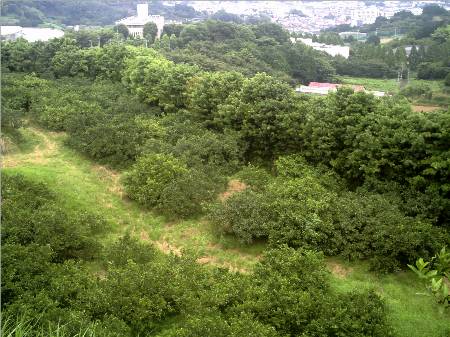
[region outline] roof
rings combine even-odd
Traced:
[[[22,27],[20,26],[0,26],[0,34],[3,35],[8,35],[15,34],[21,31],[22,29]]]
[[[1,36],[16,34],[30,42],[42,41],[46,41],[54,38],[58,38],[62,37],[65,33],[61,30],[52,28],[36,28],[32,27],[10,26],[1,26]]]
[[[133,25],[143,26],[147,23],[152,22],[155,20],[161,20],[162,16],[158,15],[149,15],[151,16],[143,17],[133,16],[122,19],[116,22],[116,24]]]
[[[309,85],[309,87],[313,87],[328,88],[334,88],[338,87],[338,84],[328,83],[312,82],[310,82]]]
[[[364,86],[360,85],[346,85],[331,83],[311,82],[309,83],[309,87],[319,88],[323,88],[334,89],[338,87],[345,86],[351,87],[355,92],[364,91],[366,91],[365,90]]]
[[[23,36],[26,40],[30,42],[41,41],[46,41],[55,38],[59,38],[63,36],[64,36],[64,32],[62,30],[50,28],[23,28],[22,30]]]

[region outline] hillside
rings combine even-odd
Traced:
[[[48,0],[44,1],[34,0],[6,0],[2,2],[1,8],[2,16],[0,21],[2,25],[19,25],[29,27],[48,24],[54,24],[63,26],[76,25],[99,26],[114,25],[114,22],[135,12],[136,6],[140,1],[135,0],[131,1],[117,0],[67,0],[63,1],[57,0]],[[174,6],[164,6],[161,1],[152,1],[150,4],[150,13],[157,15],[163,15],[170,20],[182,20],[187,18],[202,17],[203,14],[195,11],[192,7],[181,4],[177,4]]]
[[[448,278],[450,270],[450,161],[450,110],[444,105],[425,113],[413,110],[409,101],[435,98],[446,90],[444,80],[426,82],[432,92],[415,90],[422,82],[399,89],[394,80],[363,78],[367,87],[393,89],[393,95],[379,98],[344,86],[325,96],[297,94],[293,84],[337,79],[333,59],[304,45],[291,43],[287,32],[275,24],[260,21],[252,25],[211,21],[166,28],[162,38],[148,45],[109,29],[75,32],[48,42],[29,43],[24,40],[2,42],[2,223],[1,334],[7,336],[204,337],[286,337],[303,336],[444,337],[450,333]],[[98,37],[98,46],[89,46],[93,37]],[[339,77],[342,82],[351,83],[355,78]]]

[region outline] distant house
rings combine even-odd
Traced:
[[[20,26],[1,26],[0,28],[0,32],[2,40],[14,40],[21,37],[22,35],[22,29],[24,29]]]
[[[308,86],[301,86],[296,88],[296,92],[300,93],[311,94],[326,95],[332,92],[336,92],[339,87],[348,87],[354,90],[354,92],[365,92],[370,93],[377,97],[385,96],[385,93],[381,91],[366,91],[363,85],[350,85],[330,83],[310,82]]]
[[[36,28],[32,27],[10,26],[1,26],[0,28],[1,40],[15,40],[19,38],[23,38],[29,42],[43,41],[47,41],[54,38],[59,38],[65,35],[62,30],[50,28]]]
[[[127,27],[131,36],[143,38],[143,29],[145,24],[152,22],[156,24],[158,30],[156,38],[159,39],[162,33],[164,25],[164,17],[159,15],[148,15],[148,4],[137,4],[137,16],[133,16],[129,17],[116,21],[116,25],[124,24]]]
[[[294,43],[298,41],[299,41],[311,47],[316,50],[322,51],[332,56],[335,56],[339,55],[345,58],[349,58],[350,47],[346,46],[334,45],[328,45],[323,43],[313,42],[312,39],[297,38],[297,39],[293,38],[290,40]]]
[[[316,94],[323,95],[327,95],[331,90],[331,92],[335,92],[337,90],[338,84],[329,83],[309,82],[311,83],[307,86],[302,86],[298,88],[296,88],[296,91],[302,93]]]

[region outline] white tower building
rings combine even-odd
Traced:
[[[145,24],[151,22],[155,23],[158,29],[156,38],[159,39],[162,33],[164,25],[164,17],[159,15],[148,15],[148,4],[137,4],[137,16],[133,16],[122,19],[116,22],[116,25],[122,24],[127,27],[131,36],[138,37],[143,37],[143,28]]]

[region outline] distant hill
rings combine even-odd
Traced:
[[[137,2],[142,3],[142,1],[136,0],[3,0],[1,7],[2,15],[0,22],[3,25],[15,25],[28,26],[32,27],[50,23],[60,25],[88,25],[97,26],[112,25],[117,20],[128,15],[134,13]],[[204,15],[193,8],[184,4],[177,4],[173,6],[164,6],[162,1],[149,1],[150,9],[150,13],[155,14],[164,15],[167,19],[180,20],[197,17]]]

